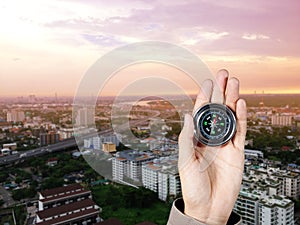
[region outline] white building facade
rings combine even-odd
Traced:
[[[143,186],[153,191],[158,193],[158,198],[166,202],[168,198],[174,198],[181,194],[181,187],[179,175],[177,167],[177,155],[172,157],[163,157],[159,159],[156,159],[152,162],[143,165],[142,170],[142,178]]]
[[[112,162],[112,170],[113,180],[120,182],[124,182],[126,179],[130,179],[132,181],[140,183],[142,182],[142,166],[146,163],[151,161],[155,158],[154,157],[151,153],[134,151],[135,150],[125,150],[127,151],[118,152],[116,153],[116,157],[113,157]]]
[[[294,203],[289,199],[284,196],[280,195],[269,196],[266,191],[260,190],[255,190],[246,188],[242,188],[240,192],[237,200],[235,204],[234,209],[242,218],[242,224],[247,225],[257,225],[255,224],[264,225],[294,225]]]

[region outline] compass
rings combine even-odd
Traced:
[[[205,145],[212,146],[220,146],[226,144],[235,135],[236,129],[236,118],[234,112],[228,107],[226,105],[214,103],[209,103],[196,110],[193,116],[195,128],[194,133],[195,138],[201,143]]]

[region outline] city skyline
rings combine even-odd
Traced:
[[[38,96],[53,96],[56,92],[60,96],[74,96],[81,78],[92,64],[104,54],[115,48],[139,41],[153,40],[170,42],[186,48],[201,58],[208,66],[214,75],[219,68],[227,68],[232,76],[237,76],[241,82],[241,93],[255,93],[300,93],[300,50],[298,41],[300,32],[296,29],[299,25],[300,17],[299,13],[300,3],[296,0],[286,3],[281,1],[263,2],[256,0],[248,4],[232,0],[217,2],[187,0],[178,2],[170,1],[127,1],[113,0],[106,3],[92,0],[86,1],[53,1],[47,0],[42,2],[31,0],[24,2],[15,0],[0,2],[0,23],[2,28],[0,32],[0,44],[1,48],[0,57],[2,64],[0,70],[0,96],[27,96],[32,93]],[[165,69],[149,70],[145,68],[144,72],[152,75],[165,72],[168,77],[171,70]],[[123,83],[116,79],[109,87],[121,88]],[[192,94],[197,91],[187,82],[186,87]],[[130,76],[133,70],[122,71],[123,76]],[[108,90],[104,95],[113,95]],[[180,75],[179,80],[184,76]]]

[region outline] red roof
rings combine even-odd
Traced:
[[[38,217],[42,220],[47,218],[54,217],[54,216],[66,213],[75,211],[76,210],[85,208],[91,206],[95,207],[95,203],[93,200],[89,199],[87,199],[80,201],[71,203],[69,204],[63,205],[56,207],[51,208],[38,212],[37,213]]]
[[[53,158],[49,158],[47,161],[47,162],[51,162],[58,161],[58,158],[54,157]]]
[[[68,194],[61,194],[57,196],[49,197],[48,197],[44,199],[38,200],[44,203],[49,203],[47,202],[55,201],[63,199],[67,199],[71,197],[77,196],[81,196],[82,195],[91,193],[91,191],[87,190],[79,190],[79,191],[67,193]]]
[[[76,184],[72,184],[64,187],[61,187],[50,189],[45,190],[40,192],[41,195],[46,198],[49,196],[49,197],[53,197],[53,195],[59,195],[60,193],[64,193],[74,191],[72,192],[77,191],[79,191],[84,189],[84,187],[79,184],[75,183]]]
[[[64,224],[69,221],[72,221],[93,216],[97,216],[99,213],[99,211],[93,208],[94,209],[90,209],[82,211],[75,213],[60,217],[47,221],[41,222],[36,224],[41,225],[55,225]]]
[[[282,146],[282,151],[289,151],[290,149],[290,147],[286,146]]]

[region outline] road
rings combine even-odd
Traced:
[[[72,147],[76,147],[78,143],[77,144],[78,141],[83,143],[84,138],[96,137],[97,133],[89,133],[91,134],[84,135],[77,139],[77,143],[74,137],[55,144],[50,145],[43,147],[41,147],[34,149],[26,151],[12,155],[4,156],[0,158],[0,166],[4,166],[5,165],[23,161],[29,158],[35,157],[47,154],[54,152],[62,151],[68,148]],[[98,135],[103,135],[107,134],[112,133],[111,129],[103,131],[102,131],[98,133]]]
[[[68,148],[77,146],[77,144],[82,144],[84,139],[94,137],[97,135],[104,135],[108,134],[113,133],[113,129],[108,129],[103,131],[96,133],[98,132],[93,132],[86,134],[80,135],[80,137],[75,139],[76,138],[70,138],[62,141],[58,143],[26,151],[12,155],[5,156],[0,158],[0,166],[4,166],[5,165],[23,161],[26,159],[43,155],[54,152],[62,151]],[[143,123],[148,120],[152,118],[158,117],[160,113],[159,111],[152,111],[154,114],[149,117],[145,118],[141,120],[131,121],[130,124],[131,126],[135,126]],[[127,129],[128,125],[128,122],[127,124],[119,125],[118,130],[118,132],[122,131],[122,129]]]
[[[0,158],[0,166],[13,163],[18,161],[22,161],[29,158],[44,155],[49,153],[56,152],[64,150],[68,148],[77,146],[77,143],[74,137],[61,142],[43,147],[41,147],[34,149],[26,151],[12,155],[5,156]],[[95,136],[95,133],[91,133],[84,136],[82,139],[91,137]],[[107,131],[99,132],[99,135],[108,134],[106,133],[111,132],[111,130]]]
[[[63,150],[70,147],[76,146],[76,142],[75,139],[69,139],[71,140],[64,141],[51,145],[44,147],[42,147],[26,151],[26,152],[19,153],[12,155],[5,156],[0,158],[0,166],[3,165],[14,163],[14,162],[19,161],[25,160],[27,158],[31,158],[31,157],[43,155],[49,153]]]
[[[3,198],[3,200],[5,203],[3,207],[6,208],[4,207],[8,207],[15,204],[15,202],[8,191],[2,186],[0,186],[0,194]]]

